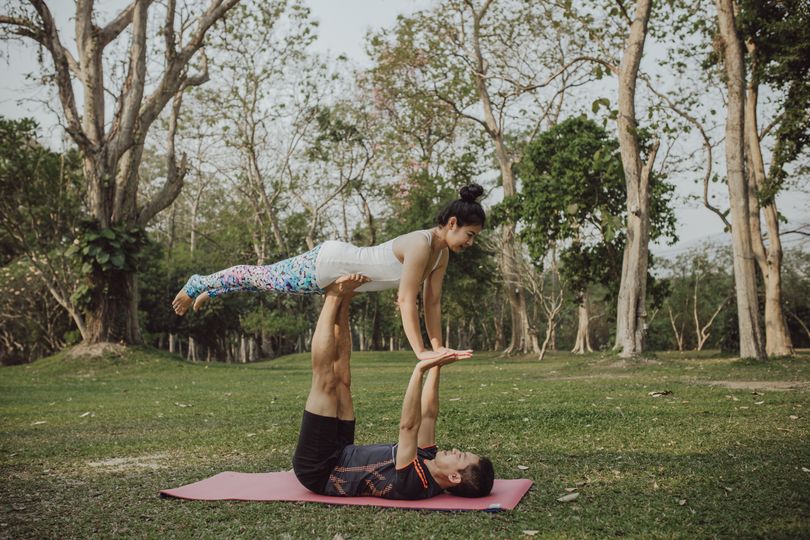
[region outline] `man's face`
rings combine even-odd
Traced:
[[[463,452],[454,448],[455,449],[441,451],[437,452],[434,462],[441,467],[443,471],[452,472],[459,472],[471,465],[477,464],[480,460],[479,456],[475,454],[467,452]]]
[[[475,237],[480,233],[482,229],[481,225],[471,225],[459,226],[455,217],[451,217],[448,223],[449,227],[446,238],[449,249],[457,253],[473,245]]]

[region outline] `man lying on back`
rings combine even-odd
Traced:
[[[403,402],[398,444],[354,445],[355,420],[351,390],[351,374],[350,370],[351,338],[348,317],[348,309],[355,288],[368,281],[364,276],[353,274],[342,278],[328,288],[312,341],[312,382],[304,413],[297,447],[293,460],[295,473],[302,484],[315,493],[338,496],[374,496],[392,499],[425,499],[447,491],[464,497],[481,497],[490,493],[494,480],[494,471],[490,459],[458,450],[438,451],[435,440],[435,427],[439,409],[438,405],[440,372],[442,366],[471,356],[470,350],[416,363]]]

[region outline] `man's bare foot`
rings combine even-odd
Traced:
[[[369,282],[371,279],[361,274],[356,273],[354,274],[349,274],[338,278],[325,289],[327,294],[339,296],[343,298],[351,298],[356,294],[355,289],[365,283]]]
[[[172,307],[174,311],[177,315],[182,316],[187,312],[194,302],[194,300],[186,293],[184,289],[181,289],[177,294],[172,303]]]

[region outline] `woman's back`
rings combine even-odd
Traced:
[[[360,247],[341,241],[325,241],[321,247],[316,264],[318,271],[318,285],[324,287],[342,275],[359,272],[371,280],[356,289],[361,292],[398,288],[402,276],[403,264],[399,257],[404,258],[406,252],[424,245],[429,249],[431,240],[431,230],[420,230],[407,233],[376,246]],[[432,267],[433,269],[438,264],[438,258]]]

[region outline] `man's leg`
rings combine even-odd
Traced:
[[[334,330],[337,353],[336,360],[333,364],[333,368],[337,381],[336,389],[338,402],[337,411],[338,419],[346,421],[351,421],[355,420],[351,390],[351,376],[350,361],[352,346],[351,328],[349,322],[349,306],[354,293],[350,292],[343,296]]]
[[[354,419],[353,405],[351,405],[349,359],[351,351],[351,340],[348,319],[348,306],[351,298],[354,294],[353,290],[369,280],[360,274],[352,274],[338,279],[326,289],[324,302],[312,340],[312,384],[305,408],[308,412],[322,416],[333,417],[348,420]],[[348,401],[341,401],[340,394],[348,394]],[[345,368],[335,368],[339,364]]]
[[[337,352],[334,328],[342,299],[339,289],[329,287],[326,291],[323,304],[313,336],[311,356],[312,366],[312,378],[311,387],[305,407],[305,411],[322,416],[331,417],[337,417],[338,408],[337,387],[337,379],[333,370],[333,364],[337,356]]]

